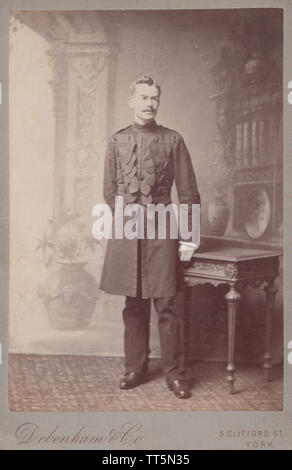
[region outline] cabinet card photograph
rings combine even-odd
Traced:
[[[289,245],[284,250],[284,242],[289,243],[289,182],[288,122],[291,112],[289,102],[289,29],[283,26],[292,20],[290,1],[234,2],[232,9],[222,1],[196,2],[139,2],[98,1],[25,2],[3,2],[3,50],[2,113],[6,113],[2,163],[3,198],[3,325],[1,377],[1,415],[0,448],[179,449],[291,449],[291,366],[287,360],[292,330],[289,320]]]

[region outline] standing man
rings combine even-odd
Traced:
[[[101,279],[100,288],[108,293],[126,296],[123,318],[125,328],[124,333],[125,373],[120,383],[120,389],[130,389],[142,383],[148,370],[150,310],[152,298],[157,311],[162,360],[167,384],[177,398],[189,398],[190,392],[185,375],[184,358],[180,330],[180,322],[175,301],[175,297],[179,287],[180,261],[189,261],[198,245],[173,239],[170,235],[170,212],[166,213],[166,239],[150,238],[118,239],[113,237],[109,240]],[[133,83],[129,90],[129,106],[133,109],[134,119],[132,125],[115,133],[110,139],[106,156],[104,178],[104,198],[114,214],[116,196],[123,196],[124,205],[135,203],[144,208],[151,204],[161,204],[167,207],[171,202],[171,188],[174,180],[180,204],[187,204],[188,211],[188,226],[192,227],[192,204],[200,204],[200,197],[189,153],[182,137],[176,132],[156,123],[155,118],[159,107],[161,90],[159,85],[149,76],[144,76]]]

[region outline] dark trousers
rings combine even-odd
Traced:
[[[149,345],[150,315],[151,303],[151,299],[143,299],[140,297],[126,297],[125,307],[123,311],[123,318],[125,327],[124,334],[125,364],[125,372],[134,371],[138,373],[145,373],[148,367]],[[161,353],[165,375],[168,383],[175,379],[185,379],[184,356],[181,338],[180,323],[176,307],[175,297],[154,298],[153,301],[158,314],[158,322],[160,339]]]

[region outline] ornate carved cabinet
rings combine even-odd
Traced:
[[[216,104],[217,121],[224,145],[224,155],[233,180],[229,190],[231,194],[232,206],[230,212],[230,220],[225,235],[246,240],[255,240],[272,244],[281,244],[282,232],[282,210],[283,206],[282,197],[283,192],[282,175],[282,93],[281,72],[272,55],[257,46],[255,40],[255,49],[246,51],[241,47],[235,45],[223,48],[221,60],[212,70],[218,92],[212,98]]]

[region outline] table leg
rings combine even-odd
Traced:
[[[230,385],[230,393],[232,394],[234,391],[234,373],[235,369],[234,360],[235,333],[235,327],[236,317],[241,296],[236,289],[234,285],[230,285],[230,291],[224,296],[227,302],[228,308],[228,363],[226,369],[228,373],[227,380]]]
[[[264,289],[266,294],[266,314],[265,337],[265,345],[264,362],[263,366],[265,373],[265,381],[269,381],[269,372],[272,366],[271,362],[272,358],[271,349],[272,320],[275,309],[275,298],[277,291],[275,284],[273,279]]]

